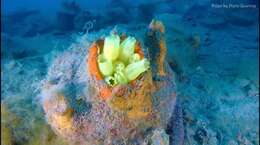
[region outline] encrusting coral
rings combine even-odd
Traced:
[[[165,31],[165,27],[162,22],[154,19],[149,25],[149,27],[152,31],[153,32],[159,31],[160,33],[160,39],[158,40],[159,46],[158,45],[159,49],[158,59],[157,57],[156,61],[158,68],[158,75],[163,76],[167,75],[165,73],[164,62],[165,64],[165,57],[167,52],[167,48],[164,36]]]
[[[82,62],[75,74],[66,74],[59,76],[59,81],[52,83],[48,78],[42,91],[42,102],[48,123],[57,134],[67,139],[72,143],[87,144],[91,145],[94,144],[100,145],[105,144],[143,144],[147,134],[157,128],[166,129],[175,106],[176,94],[174,91],[175,85],[173,78],[173,73],[168,65],[165,61],[165,57],[167,50],[165,40],[163,36],[165,29],[162,23],[154,20],[151,25],[152,34],[159,30],[160,35],[159,39],[155,39],[159,45],[154,45],[156,55],[151,50],[149,55],[145,54],[140,41],[131,36],[111,34],[103,39],[99,39],[93,42],[88,49],[86,56],[77,56],[81,53],[75,52],[69,52],[70,56],[76,56],[70,61],[64,61],[69,59],[61,56],[57,62],[56,67],[52,67],[49,74],[51,78],[55,78],[61,64],[61,62],[66,62],[68,66],[78,62]],[[163,130],[156,134],[161,134],[165,145],[169,143],[168,135]],[[76,107],[78,103],[75,102],[86,102],[80,104],[92,104],[88,107],[84,107],[78,112]],[[84,85],[80,92],[81,100],[76,100],[79,93],[77,90],[78,86],[83,83]],[[73,88],[66,89],[67,85],[75,87],[75,91]],[[151,58],[147,56],[159,56],[158,59]],[[153,70],[155,65],[157,65],[157,69]],[[85,59],[83,63],[81,58]],[[66,70],[65,72],[74,72]]]
[[[46,117],[49,123],[51,123],[55,129],[56,133],[60,134],[61,135],[65,135],[65,136],[73,133],[74,128],[73,127],[73,120],[72,116],[73,114],[73,110],[69,105],[67,101],[62,93],[57,91],[53,89],[49,89],[50,87],[51,86],[47,86],[43,91],[44,94],[46,94],[46,97],[43,102],[43,108],[46,114]],[[52,96],[47,96],[47,95],[51,95]]]

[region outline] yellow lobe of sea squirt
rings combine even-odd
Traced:
[[[120,45],[120,52],[119,56],[120,60],[121,60],[125,63],[127,63],[132,55],[134,54],[134,52],[136,40],[134,37],[130,37],[130,36],[126,38]]]
[[[108,60],[112,61],[117,59],[119,55],[120,47],[120,39],[118,35],[112,34],[111,35],[106,37],[104,43],[103,53],[106,60]]]
[[[133,63],[141,60],[141,58],[139,54],[137,53],[135,53],[130,57],[129,62],[129,63]]]
[[[114,75],[114,77],[117,81],[119,84],[127,84],[128,82],[128,81],[124,73],[122,72],[124,71],[116,71]]]
[[[100,54],[98,57],[98,63],[99,69],[103,76],[107,76],[112,75],[113,71],[113,64],[111,60],[107,60],[104,58],[104,54]]]
[[[125,74],[128,80],[131,81],[137,78],[139,75],[147,70],[148,70],[150,64],[148,60],[146,59],[142,59],[142,60],[129,64],[125,69]]]

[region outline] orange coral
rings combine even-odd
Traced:
[[[73,131],[73,109],[69,107],[67,102],[65,98],[62,94],[55,94],[52,98],[46,99],[44,100],[43,105],[44,110],[47,115],[47,118],[51,124],[54,129],[60,134],[71,134]],[[61,109],[58,113],[56,110],[56,109]]]
[[[112,90],[109,88],[111,87],[105,86],[101,88],[100,91],[100,95],[101,99],[106,100],[110,98],[111,98],[112,94]]]
[[[164,66],[164,62],[167,51],[166,43],[165,42],[164,38],[163,38],[159,41],[159,45],[160,51],[159,56],[157,60],[158,68],[158,72],[160,76],[164,76],[166,75]]]
[[[159,30],[162,34],[163,33],[165,32],[165,28],[163,23],[161,21],[155,20],[151,20],[153,21],[149,24],[149,28],[155,31],[155,30]]]
[[[93,43],[93,44],[89,49],[89,55],[87,61],[88,68],[90,75],[94,76],[97,80],[102,80],[102,76],[99,70],[97,59],[98,55],[98,48],[96,44],[97,43]]]
[[[69,110],[64,113],[66,114],[60,115],[54,115],[50,118],[53,120],[55,120],[56,124],[58,127],[58,128],[63,129],[68,129],[68,130],[72,129],[72,111],[71,109],[67,109]]]
[[[144,58],[144,54],[142,50],[140,42],[137,42],[135,46],[135,53],[138,53],[140,56],[142,60]]]
[[[104,43],[105,42],[101,39],[100,39],[93,43],[89,49],[89,53],[87,61],[87,65],[89,72],[92,77],[93,75],[95,79],[99,81],[103,79],[103,78],[99,69],[97,60],[99,49]],[[99,96],[104,100],[105,100],[112,96],[111,95],[112,93],[109,87],[107,86],[102,86],[100,89],[100,91]]]
[[[159,47],[160,51],[159,56],[157,60],[158,70],[158,74],[161,76],[165,76],[166,74],[165,75],[164,61],[167,51],[167,47],[165,41],[164,35],[165,31],[165,27],[163,23],[161,21],[157,20],[152,20],[152,21],[149,26],[150,29],[154,31],[159,31],[161,34],[159,40],[160,38],[159,43]]]
[[[152,82],[152,78],[151,73],[152,72],[148,71],[140,78],[138,79],[141,81],[137,81],[133,82],[135,83],[131,88],[127,89],[125,87],[125,89],[121,88],[121,90],[123,89],[123,92],[115,93],[115,95],[109,102],[111,107],[116,110],[122,112],[126,113],[127,118],[131,120],[140,120],[148,118],[151,114],[153,110],[152,107],[151,94],[150,87],[151,89],[153,84]]]

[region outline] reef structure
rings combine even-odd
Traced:
[[[177,129],[178,133],[174,132],[177,136],[172,136],[167,132],[169,125],[172,121],[172,115],[176,110],[176,97],[174,75],[168,64],[165,60],[167,49],[163,35],[153,35],[157,33],[164,34],[165,30],[163,25],[160,21],[153,20],[150,26],[150,32],[149,39],[158,43],[150,43],[147,49],[158,49],[154,51],[145,52],[142,45],[141,41],[136,40],[130,36],[123,35],[112,34],[104,39],[98,39],[91,44],[85,53],[78,49],[66,53],[56,59],[50,68],[42,90],[42,101],[43,107],[47,121],[55,132],[68,140],[73,144],[79,144],[100,145],[107,144],[111,145],[124,144],[160,144],[164,145],[171,144],[182,144],[183,136],[183,130]],[[148,56],[159,56],[158,60],[151,57]],[[182,129],[181,123],[177,126]],[[119,60],[124,63],[118,63],[117,59]],[[175,141],[178,136],[179,141]],[[181,116],[176,118],[180,120]]]

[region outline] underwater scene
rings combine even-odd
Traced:
[[[94,0],[1,0],[1,145],[259,145],[259,15],[259,0]]]

